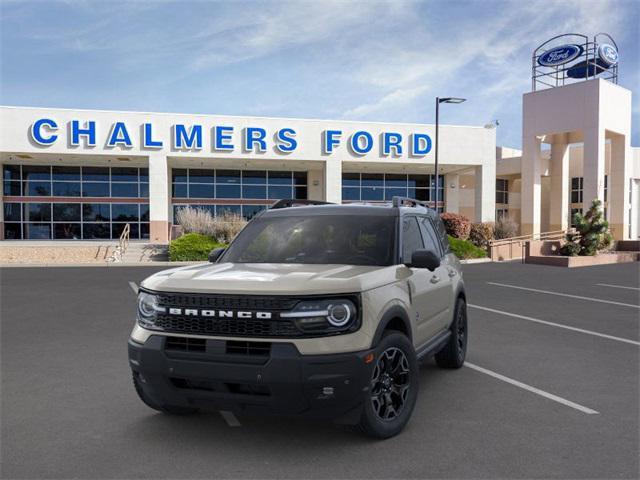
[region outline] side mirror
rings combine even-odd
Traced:
[[[219,247],[212,250],[209,254],[208,258],[210,263],[216,263],[219,258],[224,252],[227,249],[223,247]]]
[[[411,264],[406,265],[413,268],[425,268],[431,271],[433,271],[440,266],[441,260],[439,256],[432,250],[420,249],[413,252],[411,260]]]

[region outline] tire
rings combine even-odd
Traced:
[[[408,422],[414,409],[418,393],[419,384],[418,377],[418,363],[413,345],[404,334],[394,331],[387,331],[376,348],[375,357],[375,363],[370,381],[369,388],[366,393],[362,414],[356,429],[373,438],[384,439],[392,437],[400,433]]]
[[[457,369],[463,366],[466,357],[466,353],[468,337],[468,328],[466,304],[464,298],[459,298],[456,303],[454,314],[454,318],[450,328],[451,335],[446,345],[435,355],[435,359],[438,366],[442,368]]]
[[[160,412],[173,415],[187,415],[197,413],[198,409],[194,408],[163,405],[158,404],[146,395],[140,383],[139,376],[134,373],[132,377],[133,378],[133,382],[136,392],[143,403],[149,407]]]

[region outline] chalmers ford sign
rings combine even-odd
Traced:
[[[134,133],[139,132],[139,148],[146,150],[157,150],[169,148],[175,151],[199,151],[210,149],[217,152],[232,152],[237,151],[259,153],[271,150],[278,154],[285,155],[296,152],[299,146],[296,129],[287,126],[271,131],[259,126],[250,126],[239,129],[231,125],[173,124],[168,131],[161,131],[152,122],[135,125],[122,121],[115,121],[107,125],[100,125],[94,120],[85,121],[73,120],[65,124],[52,118],[38,118],[30,126],[29,131],[30,139],[41,148],[59,143],[62,129],[66,129],[68,144],[72,147],[95,147],[99,141],[107,148],[129,149],[134,147]],[[359,130],[345,135],[342,129],[326,129],[321,132],[322,154],[331,155],[343,142],[353,154],[360,156],[377,153],[384,156],[397,156],[405,154],[416,157],[428,155],[432,148],[432,139],[428,134],[417,132],[403,135],[397,132],[383,132],[377,136],[366,130]]]

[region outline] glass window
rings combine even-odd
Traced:
[[[112,233],[111,238],[115,239],[119,238],[123,231],[127,223],[112,223]],[[130,223],[130,238],[135,239],[139,239],[139,228],[137,223]]]
[[[307,185],[307,171],[303,172],[295,171],[297,172],[293,172],[293,177],[295,186],[296,185]]]
[[[102,181],[109,182],[109,167],[82,167],[82,181]]]
[[[268,185],[292,185],[293,180],[292,179],[292,172],[280,171],[269,171],[268,176]]]
[[[221,184],[239,184],[241,177],[240,170],[216,170],[216,183]]]
[[[407,175],[401,174],[385,174],[385,187],[407,187]]]
[[[240,198],[240,185],[226,184],[216,184],[216,198],[224,198],[229,199]]]
[[[138,197],[138,183],[112,183],[111,188],[111,197],[127,197],[134,198]]]
[[[20,165],[3,165],[3,180],[10,180],[21,181]]]
[[[343,187],[342,190],[342,199],[344,200],[355,201],[360,200],[360,188],[358,187]]]
[[[358,173],[343,173],[342,176],[342,183],[343,187],[359,187],[360,185],[360,174]]]
[[[294,199],[307,199],[307,187],[299,186],[295,186],[294,189]]]
[[[23,226],[23,234],[24,238],[29,239],[51,239],[51,223],[24,223]]]
[[[22,239],[22,223],[4,223],[4,238],[7,240],[15,240]]]
[[[604,202],[607,202],[608,198],[608,175],[605,175],[604,178]]]
[[[172,180],[175,184],[175,182],[179,182],[186,183],[188,179],[187,169],[174,169],[176,168],[172,169]]]
[[[141,204],[139,205],[140,209],[140,220],[148,222],[149,220],[149,204]]]
[[[186,198],[188,197],[187,190],[187,184],[184,184],[176,183],[172,185],[172,197],[177,198]]]
[[[267,173],[266,171],[256,171],[246,170],[242,172],[242,181],[243,185],[247,185],[251,184],[254,185],[258,184],[259,185],[263,185],[267,183],[266,181]]]
[[[54,203],[53,206],[53,221],[80,221],[81,213],[81,205],[77,203]]]
[[[442,256],[442,251],[438,237],[434,229],[433,225],[429,219],[425,217],[421,217],[419,221],[420,229],[421,230],[425,248],[433,251],[440,256]]]
[[[131,167],[115,167],[111,169],[111,181],[138,182],[138,169]]]
[[[408,175],[408,186],[411,188],[415,187],[416,188],[430,188],[430,182],[429,175]]]
[[[220,216],[224,215],[226,213],[240,215],[242,215],[241,209],[241,205],[218,205],[216,209],[217,215]]]
[[[242,215],[248,220],[252,218],[257,214],[262,211],[266,210],[266,206],[264,205],[243,205],[242,208]]]
[[[571,180],[571,203],[583,203],[583,177],[573,177]]]
[[[382,187],[384,184],[384,174],[363,173],[361,176],[361,185],[371,187],[371,186],[375,187],[377,186]],[[364,200],[364,194],[363,197]]]
[[[504,179],[496,179],[496,203],[503,204],[508,204],[508,180]]]
[[[53,196],[74,197],[79,197],[81,194],[81,188],[80,183],[70,182],[55,182],[55,180],[52,184]]]
[[[46,222],[51,221],[51,203],[24,203],[24,220],[32,222]]]
[[[391,200],[395,196],[406,197],[407,195],[407,189],[405,188],[386,188],[385,191],[385,200]]]
[[[215,198],[215,192],[213,184],[199,184],[189,183],[189,198]]]
[[[22,207],[20,203],[4,203],[4,221],[6,222],[17,221],[21,221],[21,213]]]
[[[110,221],[111,217],[110,212],[110,204],[106,203],[86,203],[82,205],[83,216],[83,220],[86,221],[98,222],[103,221]]]
[[[210,169],[189,169],[189,182],[192,183],[210,183],[208,184],[214,183],[215,179],[215,171]]]
[[[271,186],[270,184],[268,191],[268,198],[273,200],[280,199],[288,199],[292,197],[292,186]]]
[[[140,197],[143,198],[148,198],[149,196],[149,184],[147,183],[140,183]]]
[[[25,196],[51,196],[51,183],[48,181],[31,181],[25,183]]]
[[[110,197],[109,183],[82,183],[82,197]]]
[[[242,190],[242,198],[249,199],[266,199],[267,195],[266,194],[266,186],[248,185],[243,185]]]
[[[68,181],[80,181],[80,167],[54,166],[52,168],[52,176],[53,180]]]
[[[369,201],[382,201],[384,198],[384,188],[380,187],[362,187],[361,192],[362,200]]]
[[[148,182],[149,180],[149,169],[147,168],[140,168],[139,171],[139,176],[140,182]]]
[[[141,223],[140,226],[140,238],[143,239],[149,239],[150,237],[150,232],[149,223]]]
[[[83,223],[83,239],[107,239],[111,238],[110,229],[110,223]]]
[[[3,184],[3,194],[6,196],[21,196],[22,193],[21,188],[21,183],[17,181],[5,181]]]
[[[114,203],[111,205],[112,209],[112,219],[114,222],[118,221],[125,222],[138,221],[139,217],[138,210],[138,204],[118,204]]]
[[[22,170],[23,180],[27,180],[30,181],[34,180],[38,180],[51,181],[51,172],[49,166],[41,166],[23,165]]]
[[[402,247],[403,263],[410,263],[412,254],[416,250],[424,248],[422,239],[416,217],[411,216],[403,218],[403,228]]]
[[[82,239],[81,229],[81,225],[78,223],[56,223],[53,230],[55,239]]]
[[[409,187],[407,197],[422,201],[429,201],[430,199],[430,195],[429,197],[430,190],[426,188],[410,188]]]

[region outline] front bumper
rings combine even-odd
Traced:
[[[270,343],[268,353],[256,351],[251,345],[266,344],[262,342],[234,342],[234,353],[229,353],[228,341],[212,339],[201,340],[197,351],[177,350],[172,347],[171,338],[163,335],[152,335],[142,344],[129,340],[128,347],[130,367],[139,380],[145,394],[161,405],[192,407],[208,410],[229,410],[237,413],[290,415],[337,419],[347,423],[354,423],[359,417],[361,406],[371,378],[373,363],[365,364],[365,358],[371,351],[325,355],[301,355],[292,343]],[[247,348],[240,354],[245,344]]]

